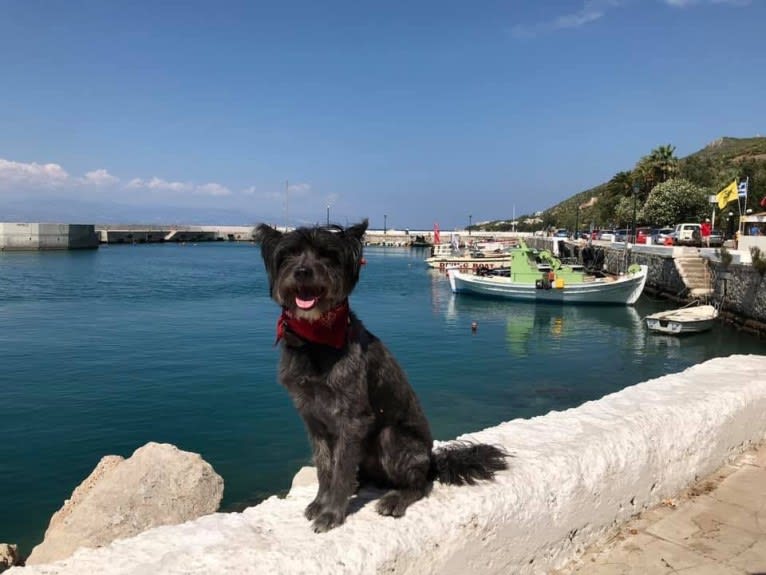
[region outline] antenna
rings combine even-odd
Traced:
[[[289,215],[289,183],[287,179],[285,182],[285,233],[288,229]]]

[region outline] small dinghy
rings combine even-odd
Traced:
[[[648,329],[655,332],[676,335],[702,332],[711,329],[718,315],[718,311],[713,305],[701,305],[692,307],[685,307],[667,311],[659,312],[646,316],[645,320]]]

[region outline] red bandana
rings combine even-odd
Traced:
[[[284,309],[277,323],[277,334],[275,345],[284,337],[286,329],[302,339],[314,343],[321,344],[341,349],[346,345],[349,319],[349,307],[346,299],[340,305],[326,312],[316,320],[311,321],[293,316],[289,310]]]

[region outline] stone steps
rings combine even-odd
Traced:
[[[685,255],[674,259],[676,268],[684,283],[692,296],[697,297],[706,297],[712,295],[712,278],[705,259],[697,255],[693,256]]]

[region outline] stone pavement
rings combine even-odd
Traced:
[[[551,575],[641,575],[670,574],[709,575],[766,575],[766,443],[757,448],[748,451],[676,498],[664,500],[660,506],[645,512],[624,526],[607,542],[587,550],[582,558],[563,569],[554,571]]]

